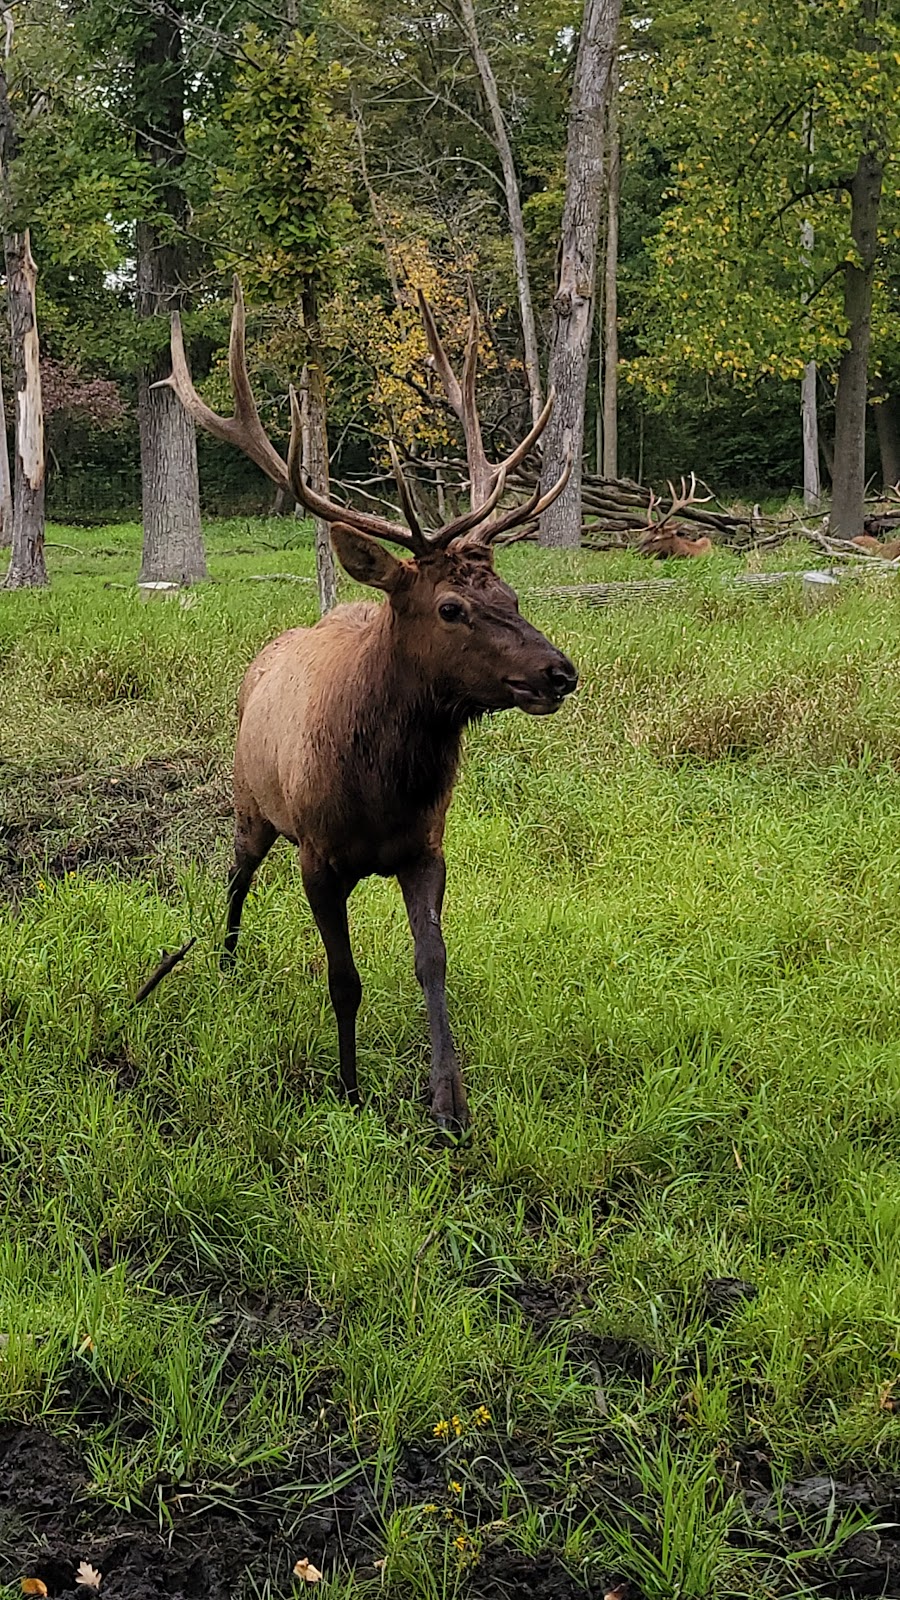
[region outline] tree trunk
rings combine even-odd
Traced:
[[[529,393],[532,421],[536,421],[542,408],[539,352],[528,268],[525,232],[517,174],[505,120],[491,63],[481,43],[473,0],[458,0],[462,29],[480,79],[494,130],[492,140],[500,162],[503,178],[512,243],[524,348],[524,364]]]
[[[900,483],[900,398],[896,395],[889,395],[873,408],[881,462],[881,479],[883,487],[897,487]]]
[[[605,352],[603,398],[603,476],[612,479],[618,478],[618,427],[617,404],[618,354],[617,297],[617,263],[619,220],[620,170],[618,119],[618,59],[614,58],[611,78],[608,120],[607,157],[607,223],[604,284],[604,338]]]
[[[45,586],[48,582],[44,553],[45,456],[38,339],[35,305],[36,266],[31,254],[29,233],[6,235],[5,256],[12,353],[12,375],[15,398],[15,485],[11,559],[5,583],[8,588]]]
[[[803,458],[803,484],[804,506],[809,510],[817,510],[821,495],[819,469],[819,454],[817,400],[817,371],[815,362],[811,361],[805,365],[801,389],[801,415]]]
[[[803,460],[803,491],[805,508],[812,511],[818,508],[821,492],[819,467],[816,362],[810,361],[805,365],[801,388],[801,425]],[[804,171],[804,186],[810,188],[815,143],[812,108],[808,107],[804,114],[803,129],[807,155]],[[805,218],[801,224],[801,255],[803,268],[808,281],[812,279],[812,255],[814,244],[814,228]],[[808,294],[804,291],[803,300],[807,302]]]
[[[313,354],[303,370],[301,382],[302,459],[304,468],[313,488],[326,497],[330,491],[325,394],[322,367],[315,353],[316,307],[314,297],[308,293],[304,298],[304,320],[313,345]],[[324,615],[337,604],[337,573],[328,524],[317,517],[314,521],[316,572],[320,614]]]
[[[180,20],[176,9],[148,9],[143,19],[144,30],[135,50],[134,77],[138,154],[159,172],[158,204],[172,220],[172,227],[141,222],[137,229],[137,310],[140,318],[164,317],[187,306],[183,233],[187,218],[187,201],[179,178],[185,158],[184,81]],[[154,383],[168,374],[167,336],[157,357],[138,373],[138,397],[144,534],[140,582],[165,581],[187,584],[207,577],[201,528],[195,423],[170,388],[152,388]]]
[[[603,130],[617,40],[620,0],[586,0],[575,70],[570,110],[566,165],[566,190],[562,229],[560,275],[553,305],[554,319],[548,384],[556,389],[556,402],[544,436],[542,481],[546,490],[556,481],[570,458],[572,467],[566,488],[542,516],[539,537],[543,545],[577,547],[580,542],[582,469],[586,393],[599,222],[603,185]]]
[[[850,346],[844,353],[839,369],[836,400],[833,487],[830,532],[849,540],[862,532],[864,511],[867,375],[871,325],[872,296],[878,238],[878,226],[882,179],[882,163],[872,151],[862,152],[851,185],[851,233],[858,250],[860,265],[848,261],[845,267],[844,303]]]
[[[7,548],[11,543],[13,520],[13,501],[8,442],[6,411],[2,383],[2,376],[0,376],[0,548]]]

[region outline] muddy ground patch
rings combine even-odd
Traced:
[[[229,773],[218,754],[186,752],[163,758],[150,757],[136,765],[100,771],[26,766],[0,761],[0,894],[14,901],[40,886],[72,872],[152,877],[163,889],[172,885],[177,865],[189,858],[208,860],[217,849],[225,853],[229,831]]]
[[[400,1450],[386,1495],[371,1464],[334,1439],[318,1439],[298,1448],[288,1466],[276,1474],[236,1476],[232,1483],[148,1484],[142,1507],[123,1513],[91,1493],[89,1470],[79,1437],[58,1438],[37,1427],[0,1427],[0,1584],[38,1578],[52,1600],[88,1600],[92,1591],[78,1583],[79,1564],[86,1562],[102,1575],[101,1595],[116,1600],[230,1600],[298,1592],[291,1571],[296,1560],[306,1557],[328,1577],[349,1571],[381,1587],[387,1521],[404,1510],[433,1520],[436,1563],[444,1536],[469,1543],[471,1558],[454,1577],[454,1591],[475,1600],[595,1600],[614,1592],[619,1600],[643,1600],[640,1585],[616,1570],[571,1573],[553,1552],[525,1553],[509,1544],[497,1519],[501,1485],[511,1467],[530,1503],[552,1512],[557,1491],[544,1460],[524,1443],[484,1444],[464,1509],[447,1503],[445,1451],[435,1442]],[[761,1593],[795,1596],[801,1583],[836,1600],[897,1594],[900,1579],[900,1481],[872,1473],[839,1479],[823,1474],[805,1477],[773,1491],[765,1451],[750,1445],[731,1454],[726,1470],[741,1499],[743,1515],[735,1527],[734,1548],[753,1551],[759,1562]],[[643,1510],[639,1486],[629,1483],[614,1449],[602,1448],[595,1462],[584,1461],[578,1519],[595,1511],[630,1522],[629,1502]],[[836,1515],[868,1520],[831,1555],[805,1555]],[[273,1316],[273,1308],[258,1306],[252,1315]]]

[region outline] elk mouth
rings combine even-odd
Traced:
[[[548,687],[537,690],[523,679],[506,678],[504,681],[512,696],[513,705],[527,714],[535,716],[550,715],[560,708],[565,697],[565,691],[558,693]]]

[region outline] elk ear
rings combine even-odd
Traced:
[[[405,564],[392,556],[378,540],[355,530],[343,523],[333,523],[331,530],[331,539],[337,557],[345,571],[359,583],[390,592],[399,584],[407,569]]]

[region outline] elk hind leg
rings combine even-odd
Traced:
[[[257,811],[236,813],[234,846],[236,859],[228,881],[226,934],[221,960],[223,968],[229,967],[233,960],[238,938],[243,907],[256,872],[278,836],[278,831]]]

